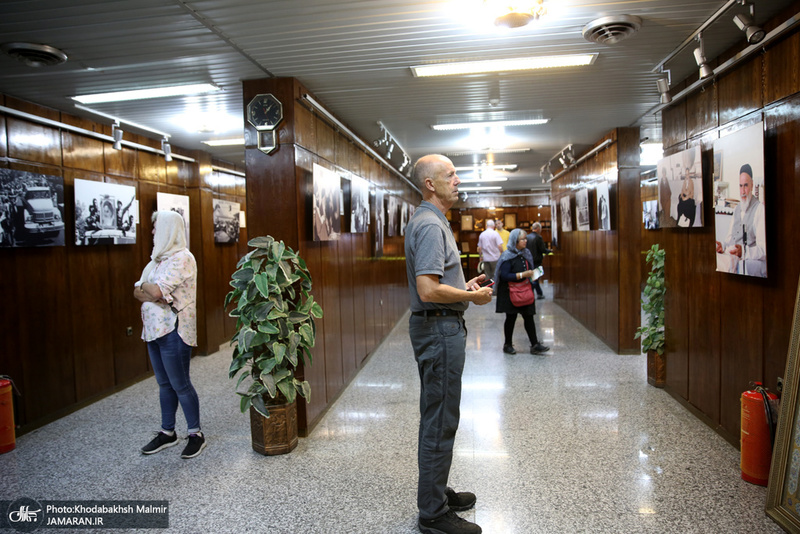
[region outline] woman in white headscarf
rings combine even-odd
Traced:
[[[189,377],[189,370],[192,347],[196,345],[196,292],[197,270],[195,258],[186,247],[184,221],[180,214],[172,211],[158,211],[153,215],[154,229],[154,244],[151,260],[143,270],[140,280],[135,284],[134,297],[142,303],[141,310],[143,325],[142,339],[146,341],[149,355],[159,388],[162,427],[153,440],[141,449],[143,454],[153,454],[178,443],[175,427],[177,410],[179,403],[187,421],[188,433],[188,443],[182,453],[181,458],[191,458],[198,455],[207,446],[199,424],[199,399]]]

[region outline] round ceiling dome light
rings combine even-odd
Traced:
[[[53,66],[66,62],[68,57],[64,52],[54,47],[42,44],[18,42],[4,43],[0,48],[8,55],[27,65],[32,67]]]
[[[510,29],[522,27],[543,16],[547,13],[547,9],[544,5],[544,0],[520,0],[513,2],[499,2],[496,0],[484,0],[484,4],[489,10],[495,14],[495,18],[494,22],[495,26]]]
[[[599,18],[587,24],[582,31],[582,35],[587,41],[606,45],[614,45],[630,37],[639,31],[642,24],[642,19],[638,17],[630,15],[622,15],[620,16],[612,16]]]

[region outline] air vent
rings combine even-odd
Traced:
[[[642,23],[642,19],[638,17],[629,15],[623,15],[600,18],[592,21],[583,28],[582,35],[588,41],[606,45],[614,45],[628,38],[637,33],[640,28]]]
[[[35,67],[50,66],[57,65],[66,62],[68,57],[65,53],[58,49],[47,45],[30,43],[15,42],[3,44],[0,48],[8,55],[24,63],[29,66]]]

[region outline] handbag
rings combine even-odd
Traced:
[[[529,280],[526,279],[518,282],[508,282],[511,303],[516,307],[520,307],[527,306],[534,303],[535,298],[532,286]]]

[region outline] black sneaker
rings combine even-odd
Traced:
[[[513,345],[504,345],[503,350],[504,353],[509,354],[516,354],[517,351],[514,349]]]
[[[420,518],[418,521],[418,527],[421,532],[425,534],[482,534],[481,527],[458,516],[453,510],[449,510],[446,514],[434,519],[424,519]]]
[[[178,438],[176,433],[174,433],[170,436],[160,430],[153,439],[148,444],[141,448],[141,452],[147,455],[156,453],[164,449],[178,444]]]
[[[545,346],[540,343],[538,343],[532,347],[531,348],[531,354],[543,354],[550,350],[550,347]]]
[[[197,457],[206,446],[206,442],[202,433],[193,433],[188,435],[188,443],[181,454],[181,458],[187,459]]]
[[[447,498],[447,503],[449,508],[454,511],[463,511],[468,510],[474,506],[476,502],[476,496],[470,492],[455,492],[452,488],[448,488],[444,491]]]

